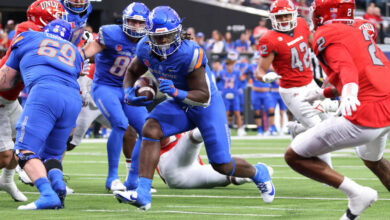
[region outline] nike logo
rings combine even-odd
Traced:
[[[130,196],[130,200],[134,202],[137,200],[137,197],[134,197],[132,193]]]

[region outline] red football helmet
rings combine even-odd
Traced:
[[[270,21],[271,19],[273,29],[284,32],[293,30],[297,25],[297,17],[298,13],[296,8],[292,1],[290,0],[275,0],[270,7],[269,15]],[[276,18],[284,15],[291,15],[291,19],[290,20],[278,19]]]
[[[30,21],[34,22],[34,23],[42,28],[47,25],[50,21],[57,19],[63,19],[66,14],[66,12],[64,8],[60,2],[56,0],[37,0],[30,5],[27,10],[27,19]]]
[[[313,18],[314,29],[321,25],[331,23],[343,23],[352,24],[354,18],[355,0],[315,0],[312,4],[311,9],[313,14]]]

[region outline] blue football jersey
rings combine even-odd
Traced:
[[[210,94],[211,96],[218,93],[215,85],[212,80],[212,72],[207,63],[207,59],[206,55],[204,51],[196,42],[188,40],[184,40],[178,49],[171,55],[165,60],[161,61],[151,52],[151,48],[148,42],[148,37],[144,36],[140,41],[137,46],[137,57],[143,64],[149,68],[150,72],[154,75],[156,79],[162,78],[172,80],[176,88],[186,91],[190,91],[187,82],[187,75],[194,71],[196,69],[202,66],[205,67],[206,75],[206,79],[208,83]]]
[[[252,80],[253,84],[254,87],[263,88],[270,88],[270,84],[268,83],[264,83],[258,80],[257,79],[255,76],[255,71],[257,67],[257,64],[249,64],[245,72],[247,76],[248,74]]]
[[[83,35],[87,22],[88,17],[92,11],[92,5],[90,4],[84,13],[78,14],[71,11],[66,7],[64,5],[62,1],[61,2],[67,13],[67,21],[71,23],[72,27],[72,37],[71,42],[77,45],[80,43],[82,35]]]
[[[60,83],[73,88],[80,89],[76,79],[79,77],[82,67],[83,60],[81,55],[75,45],[57,36],[48,33],[31,31],[27,31],[20,34],[16,37],[12,44],[12,51],[6,65],[17,70],[21,73],[27,91],[29,91],[34,84],[49,84]]]
[[[229,73],[228,71],[224,70],[221,71],[220,74],[221,79],[223,87],[222,89],[223,93],[238,93],[238,90],[240,87],[241,82],[240,77],[240,71],[235,69],[233,72]]]
[[[137,44],[131,42],[129,38],[122,30],[122,25],[105,25],[100,28],[98,42],[106,47],[102,51],[95,55],[95,69],[94,82],[101,84],[113,86],[122,87],[125,73],[133,58],[136,50]]]

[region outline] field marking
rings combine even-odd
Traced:
[[[261,199],[261,197],[259,196],[225,196],[203,195],[173,195],[175,194],[170,195],[166,195],[152,194],[152,197],[174,198],[208,198],[229,199]],[[348,199],[346,198],[339,198],[311,197],[296,197],[276,196],[275,199],[280,199],[301,200],[330,200],[343,201]],[[114,195],[113,194],[91,193],[74,193],[69,195],[70,196],[108,196],[113,197]],[[390,198],[378,198],[378,201],[390,201]],[[39,194],[39,192],[24,192],[22,193],[29,194]],[[5,194],[7,192],[1,191],[0,192]]]
[[[146,211],[149,213],[169,213],[184,214],[188,214],[207,215],[213,215],[232,216],[242,216],[261,217],[279,217],[282,215],[276,215],[256,214],[246,214],[226,213],[218,213],[198,212],[181,211],[171,210],[160,211],[156,210],[153,210],[151,211]],[[80,211],[91,212],[127,212],[131,210],[117,210],[97,209],[88,209],[86,210],[82,210]]]
[[[326,211],[324,212],[333,211],[345,211],[345,209],[314,209],[310,208],[306,209],[300,208],[279,208],[273,207],[255,206],[245,206],[245,208],[252,209],[257,209],[272,210],[276,210],[295,211]],[[200,206],[202,205],[195,206],[177,205],[167,205],[167,207],[172,208],[210,208],[210,206]],[[228,210],[229,209],[242,209],[242,207],[236,206],[228,206]],[[227,206],[212,206],[212,208],[226,208]]]

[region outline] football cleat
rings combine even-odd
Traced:
[[[33,182],[31,180],[25,171],[18,166],[17,165],[16,169],[15,169],[19,176],[19,180],[23,183],[27,185],[34,186]]]
[[[10,194],[13,199],[17,202],[24,202],[28,200],[26,196],[21,192],[18,189],[14,181],[12,179],[12,182],[5,182],[3,178],[0,178],[0,190],[4,190],[5,191],[9,194]]]
[[[66,195],[69,195],[74,193],[74,189],[70,188],[67,186],[66,187]]]
[[[265,203],[270,203],[274,200],[275,194],[275,189],[270,176],[271,176],[270,171],[273,173],[273,170],[268,170],[268,166],[262,163],[259,163],[254,166],[260,174],[260,178],[257,180],[253,180],[260,191],[260,193],[262,198]]]
[[[350,198],[348,198],[348,207],[346,211],[342,217],[341,216],[340,220],[354,220],[358,218],[364,210],[372,205],[372,203],[376,202],[378,195],[377,191],[369,187],[362,187],[361,191],[360,189],[360,194]]]
[[[234,185],[241,185],[246,183],[253,182],[250,178],[243,178],[231,176],[229,176],[229,180],[231,184],[232,183]]]
[[[109,187],[107,187],[108,184],[106,183],[106,189],[109,191],[124,191],[126,190],[126,186],[123,185],[119,179],[116,179],[112,181],[110,185],[109,183]]]
[[[54,194],[46,195],[42,195],[35,201],[26,205],[19,206],[18,209],[19,210],[29,210],[48,209],[57,209],[61,208],[61,202],[57,195],[58,194],[52,193]]]
[[[289,121],[286,126],[287,126],[288,129],[292,137],[293,140],[298,134],[299,134],[307,130],[304,126],[296,121]]]
[[[157,190],[153,187],[151,187],[150,192],[151,193],[157,193]]]
[[[115,198],[117,199],[119,203],[123,203],[132,205],[137,207],[142,210],[146,211],[151,208],[151,204],[150,200],[144,199],[138,196],[138,193],[135,191],[115,191],[114,194]]]

